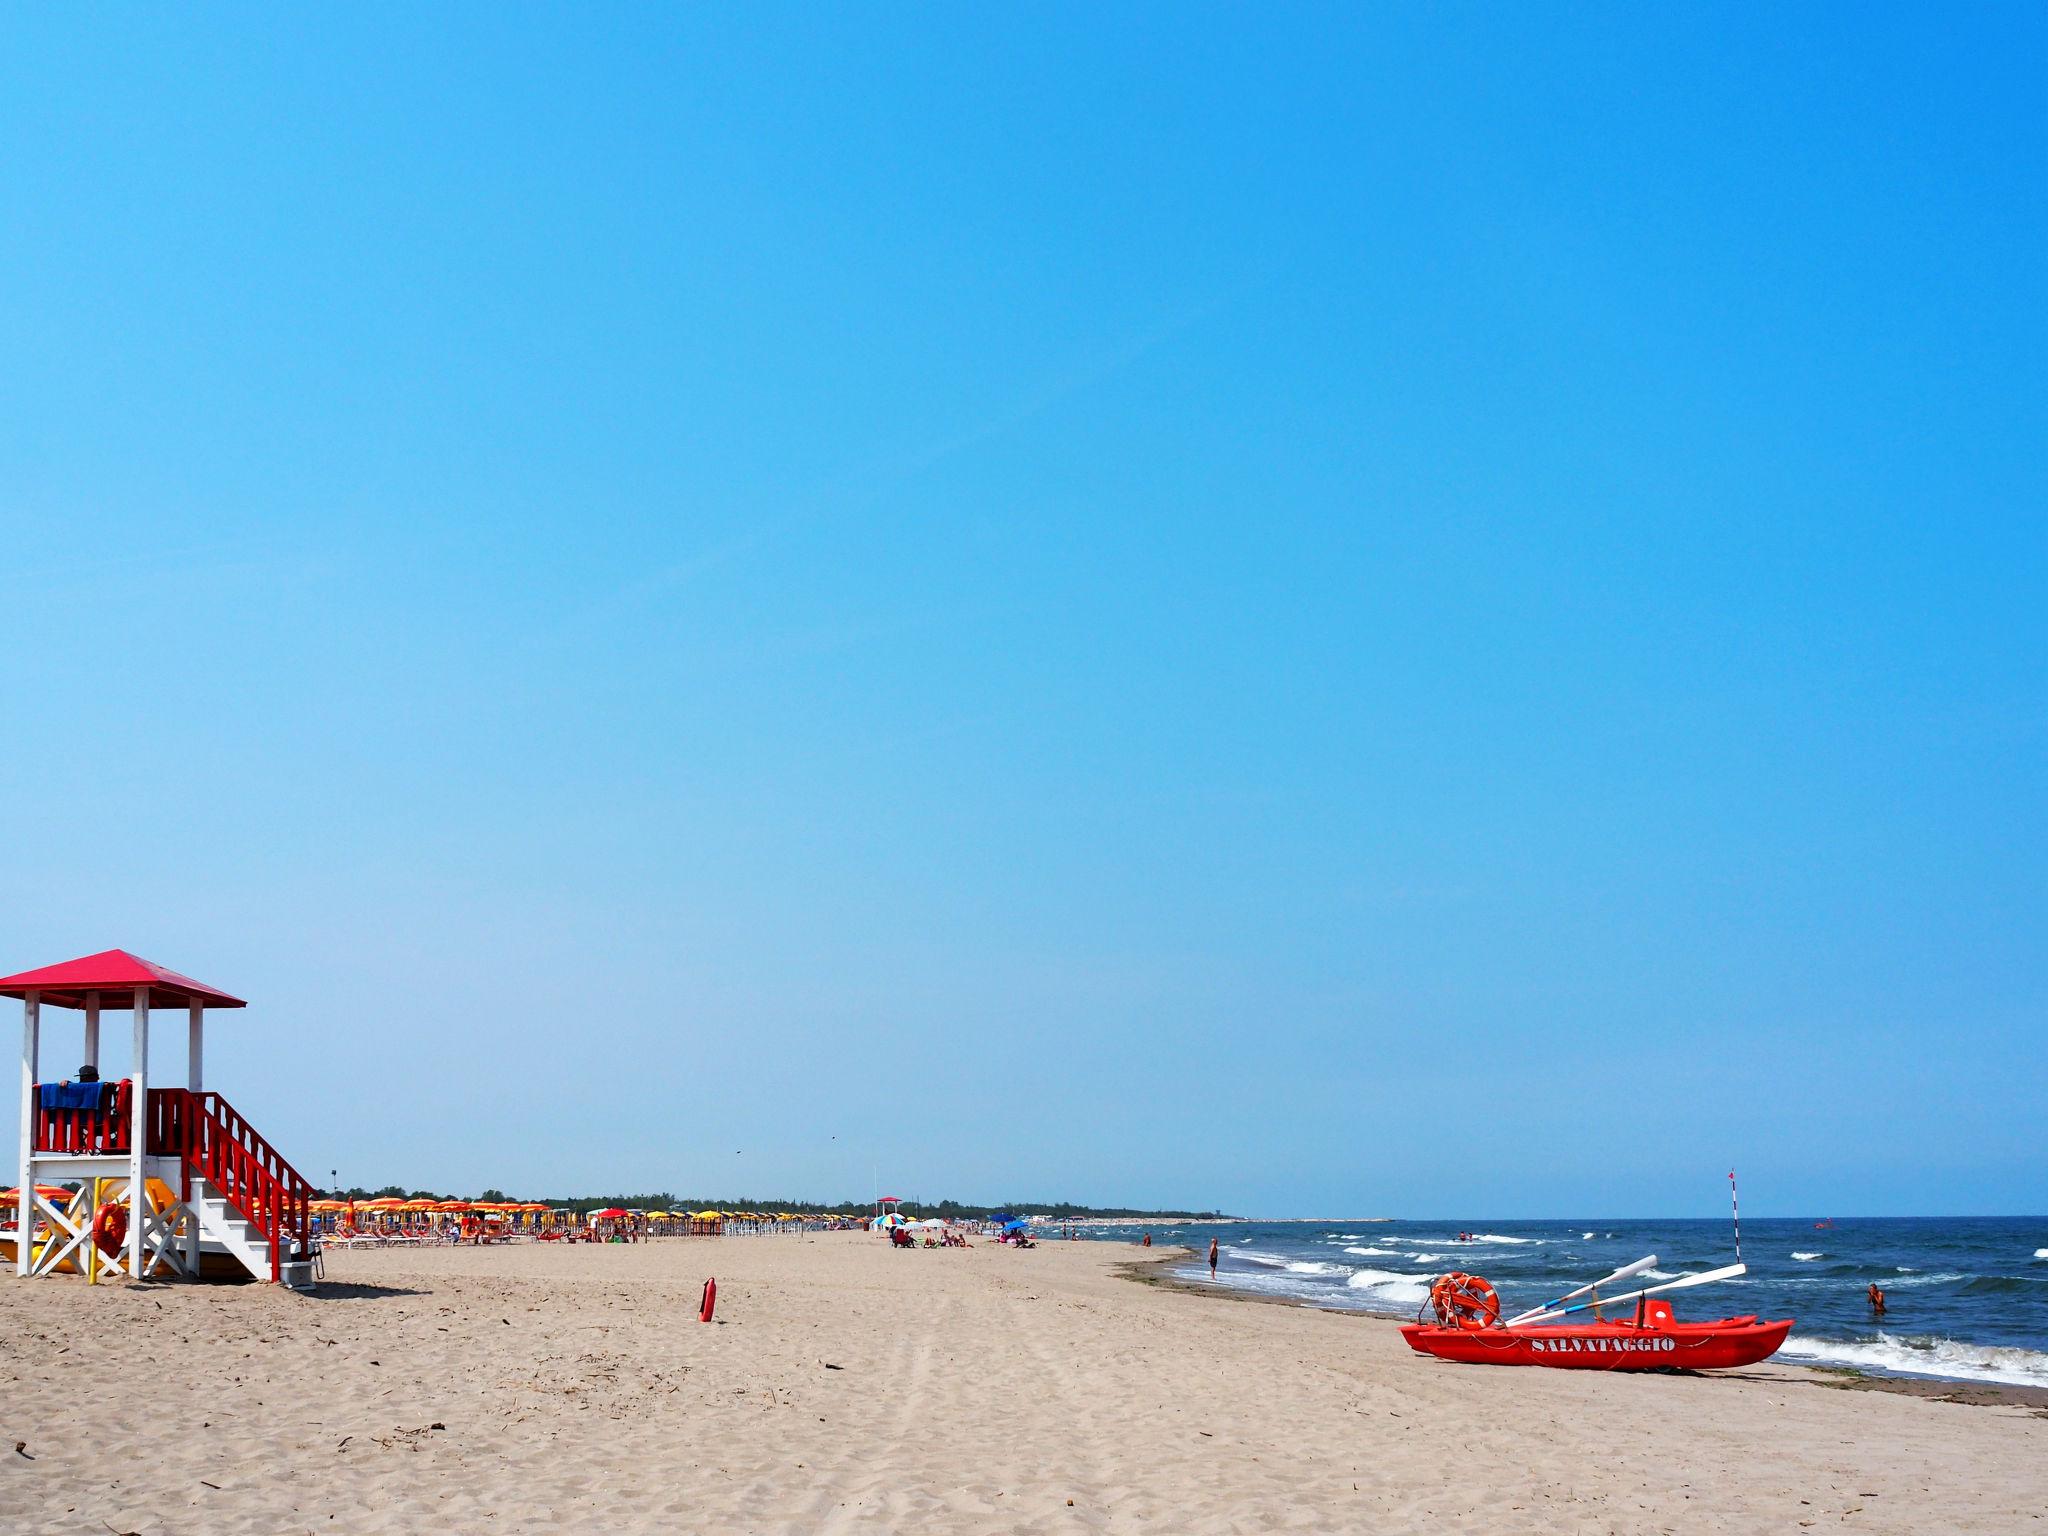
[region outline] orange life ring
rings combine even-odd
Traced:
[[[110,1256],[118,1254],[127,1235],[129,1224],[129,1214],[125,1204],[109,1202],[99,1205],[92,1224],[92,1241],[101,1252]]]
[[[1430,1299],[1440,1326],[1478,1330],[1498,1325],[1500,1311],[1498,1297],[1494,1287],[1482,1277],[1461,1272],[1453,1272],[1440,1277],[1431,1284]]]

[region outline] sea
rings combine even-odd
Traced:
[[[1744,1220],[1741,1256],[1750,1273],[1739,1279],[1675,1293],[1670,1300],[1681,1319],[1746,1314],[1797,1320],[1778,1359],[1890,1375],[2048,1387],[2048,1217],[2038,1218],[1928,1218]],[[1149,1231],[1155,1244],[1180,1244],[1198,1251],[1174,1271],[1194,1283],[1209,1284],[1205,1250],[1213,1235],[1221,1244],[1216,1283],[1221,1287],[1325,1307],[1411,1319],[1425,1303],[1430,1279],[1452,1269],[1483,1275],[1497,1287],[1506,1316],[1531,1308],[1639,1258],[1655,1254],[1655,1269],[1616,1288],[1627,1289],[1734,1263],[1735,1239],[1726,1220],[1336,1221],[1229,1223],[1143,1223],[1078,1229],[1084,1236],[1132,1241]],[[1887,1314],[1875,1320],[1866,1293],[1873,1281],[1887,1294]]]

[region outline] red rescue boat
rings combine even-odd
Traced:
[[[1416,1351],[1466,1363],[1602,1370],[1725,1369],[1760,1363],[1783,1345],[1793,1320],[1759,1321],[1754,1315],[1696,1322],[1677,1322],[1667,1302],[1651,1303],[1644,1322],[1607,1322],[1557,1326],[1468,1328],[1407,1324],[1401,1331]]]
[[[1436,1279],[1427,1306],[1434,1310],[1434,1321],[1403,1325],[1402,1334],[1416,1351],[1463,1363],[1605,1370],[1729,1369],[1759,1363],[1781,1348],[1794,1320],[1760,1321],[1754,1314],[1696,1322],[1679,1322],[1666,1300],[1649,1301],[1651,1294],[1732,1278],[1745,1272],[1740,1264],[1600,1301],[1597,1287],[1653,1265],[1654,1255],[1503,1324],[1494,1288],[1481,1277],[1455,1272]],[[1634,1301],[1623,1318],[1601,1318],[1600,1306]],[[1555,1319],[1590,1310],[1596,1315],[1590,1320],[1545,1326]],[[1561,1305],[1589,1292],[1596,1298],[1576,1306]]]

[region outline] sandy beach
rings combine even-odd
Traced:
[[[1388,1322],[1198,1294],[1130,1277],[1137,1250],[1099,1241],[898,1253],[859,1233],[793,1237],[361,1252],[332,1257],[324,1290],[305,1297],[274,1288],[0,1283],[0,1371],[7,1381],[6,1528],[26,1532],[758,1531],[763,1532],[1405,1531],[1584,1532],[1817,1530],[2003,1532],[2041,1529],[2048,1491],[2048,1415],[2022,1402],[1989,1407],[1835,1388],[1818,1373],[1766,1366],[1732,1380],[1461,1368],[1412,1356]],[[717,1274],[719,1322],[696,1321],[701,1281]]]

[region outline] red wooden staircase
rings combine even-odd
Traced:
[[[309,1205],[315,1191],[296,1169],[218,1093],[169,1088],[149,1090],[145,1153],[151,1159],[175,1160],[178,1197],[197,1215],[202,1236],[231,1251],[254,1276],[275,1281],[302,1278],[291,1267],[306,1264],[312,1254]],[[111,1085],[104,1110],[37,1108],[34,1139],[37,1154],[87,1158],[127,1157],[133,1150],[132,1084],[125,1080]],[[169,1183],[174,1171],[166,1168],[160,1173]]]

